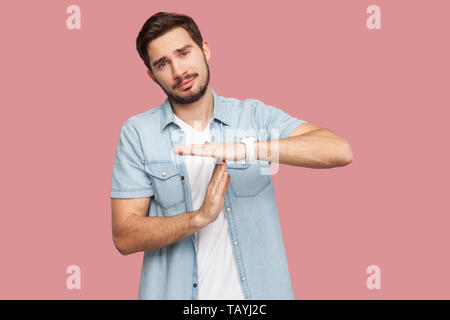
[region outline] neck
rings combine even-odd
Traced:
[[[204,95],[198,100],[190,104],[177,104],[171,101],[171,105],[174,113],[182,120],[190,125],[197,130],[203,131],[211,118],[212,118],[214,107],[214,100],[211,89],[210,85],[208,83],[208,87]]]

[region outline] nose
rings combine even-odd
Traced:
[[[176,80],[179,78],[183,78],[183,77],[187,72],[185,66],[181,63],[177,61],[172,63],[172,70],[174,79]]]

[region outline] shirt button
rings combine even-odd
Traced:
[[[184,180],[184,176],[181,176],[181,180]]]
[[[244,160],[243,159],[241,163],[243,164],[246,164],[246,161]]]
[[[227,212],[230,212],[231,210],[228,206],[226,209]]]
[[[166,173],[164,172],[162,172],[162,176],[166,176]]]
[[[195,288],[198,286],[197,283],[194,283],[193,286]]]
[[[238,241],[234,241],[234,245],[238,245]]]
[[[247,279],[244,277],[241,278],[243,282],[244,281]]]

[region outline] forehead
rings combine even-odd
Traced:
[[[173,54],[173,51],[184,46],[185,45],[190,44],[195,45],[188,32],[184,28],[180,27],[176,27],[163,35],[153,40],[148,44],[147,49],[148,54],[151,62],[163,56],[168,56]]]

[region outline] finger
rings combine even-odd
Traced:
[[[223,164],[217,164],[216,167],[218,169],[216,169],[212,178],[216,184],[220,181],[222,175],[223,169]]]
[[[223,175],[219,185],[219,190],[222,196],[224,196],[229,185],[230,181],[229,175],[225,172]]]
[[[174,151],[176,153],[182,155],[190,154],[191,152],[191,146],[189,145],[177,145],[179,146],[175,146]]]
[[[211,176],[210,181],[207,188],[211,189],[211,192],[215,193],[217,182],[217,174],[220,170],[220,164],[216,164],[213,170],[213,172]]]
[[[217,162],[215,165],[215,166],[212,173],[212,178],[217,175],[217,172],[220,168],[221,164]]]
[[[218,193],[218,188],[220,180],[221,166],[219,163],[218,165],[216,165],[217,170],[216,171],[214,175],[212,176],[211,180],[212,184],[211,189],[212,194],[216,194],[217,191]]]
[[[203,145],[196,144],[192,144],[191,146],[190,155],[195,156],[201,156],[202,154],[202,149],[203,148],[199,147]]]
[[[193,144],[192,147],[191,151],[191,155],[196,156],[201,156],[206,157],[210,156],[211,150],[208,149],[205,144]]]
[[[226,171],[226,166],[225,164],[221,164],[221,166],[217,175],[217,184],[220,185],[223,183],[223,179],[226,175],[227,174]]]
[[[224,173],[225,171],[226,173],[226,163],[222,162],[223,163],[220,163],[217,173],[216,172],[217,177],[217,181],[220,182],[220,180],[221,180]]]
[[[224,196],[223,185],[221,186],[224,182],[221,181],[225,178],[225,184],[228,177],[228,175],[226,172],[226,163],[225,161],[221,164],[216,164],[211,181],[210,185],[208,185],[208,189],[210,186],[210,191],[212,195],[219,194],[223,196]],[[227,187],[226,185],[225,189],[225,191]]]
[[[225,166],[226,166],[221,160],[220,162],[218,158],[216,164],[216,165],[213,172],[213,176],[217,176],[219,175],[221,171],[223,171]]]

